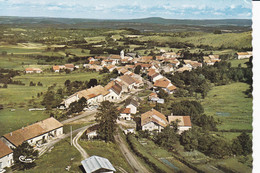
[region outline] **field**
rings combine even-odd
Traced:
[[[125,159],[123,155],[120,151],[117,145],[113,143],[106,143],[102,141],[80,141],[79,143],[86,151],[90,156],[94,155],[104,157],[108,159],[116,169],[116,167],[121,167],[130,173],[134,171],[132,169]]]
[[[0,110],[0,136],[1,136],[7,133],[18,129],[36,122],[37,121],[39,121],[47,118],[50,116],[43,111],[29,111],[28,109],[22,108],[18,108],[14,111],[10,111],[10,109],[8,109]]]
[[[202,104],[205,110],[205,113],[221,120],[223,124],[217,126],[220,131],[221,130],[239,129],[240,130],[252,130],[252,98],[247,98],[243,92],[249,88],[249,85],[242,83],[233,83],[229,85],[219,86],[214,87],[209,93],[207,97],[203,100]]]
[[[38,173],[42,172],[47,173],[62,172],[66,172],[65,168],[68,166],[72,166],[71,167],[70,171],[75,172],[82,172],[80,167],[82,163],[80,163],[82,159],[80,154],[76,148],[70,144],[70,137],[66,139],[61,141],[57,144],[54,147],[50,153],[46,153],[36,161],[36,167],[32,169],[26,171],[24,172],[33,173]],[[56,159],[59,158],[61,159]]]
[[[249,62],[249,59],[242,59],[240,60],[236,59],[232,59],[234,60],[230,60],[227,62],[231,62],[231,67],[238,67],[239,64],[241,64],[241,67],[245,68],[248,66],[244,63]]]
[[[143,154],[146,157],[158,167],[163,170],[170,173],[170,172],[179,171],[192,173],[196,171],[194,171],[179,161],[175,159],[171,153],[164,149],[156,145],[151,141],[146,139],[139,139],[139,141],[135,138],[130,136],[131,142],[133,142],[139,152]]]
[[[160,42],[182,42],[191,43],[197,46],[202,44],[203,45],[208,45],[214,47],[228,46],[241,48],[244,47],[250,47],[252,43],[250,42],[252,41],[251,32],[246,32],[242,33],[233,33],[217,34],[207,33],[209,34],[203,33],[198,33],[193,35],[195,36],[183,37],[185,38],[180,37],[162,36],[145,36],[138,39],[142,41],[147,41],[156,40]]]

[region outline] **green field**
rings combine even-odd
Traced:
[[[66,139],[61,141],[57,144],[54,147],[50,153],[46,153],[37,160],[36,161],[36,167],[32,169],[26,171],[24,172],[33,173],[49,173],[68,172],[64,169],[68,166],[71,166],[70,172],[82,172],[80,168],[82,159],[80,154],[76,148],[70,144],[70,137]]]
[[[249,88],[249,85],[242,83],[234,83],[229,85],[219,86],[214,87],[208,94],[208,95],[202,102],[206,114],[214,116],[215,118],[219,118],[223,123],[220,125],[218,125],[218,129],[221,130],[239,129],[252,130],[252,98],[247,98],[243,92]]]
[[[59,87],[64,87],[64,82],[68,79],[72,81],[78,80],[79,81],[84,81],[89,80],[92,78],[96,78],[97,80],[101,80],[103,75],[98,74],[100,73],[92,72],[85,72],[81,73],[73,72],[69,74],[61,73],[53,73],[31,74],[25,74],[20,76],[16,76],[13,80],[17,80],[21,81],[26,85],[8,85],[7,89],[2,88],[0,94],[0,102],[5,105],[24,104],[22,105],[27,104],[28,101],[32,99],[32,97],[36,98],[34,102],[38,102],[40,101],[37,97],[37,93],[43,92],[47,91],[47,88],[52,85],[56,83],[58,88]],[[35,83],[41,82],[44,86],[29,86],[29,85],[32,80]]]
[[[160,168],[165,171],[171,173],[169,172],[179,171],[192,173],[195,172],[195,171],[191,169],[179,161],[174,158],[172,154],[168,151],[158,146],[151,141],[143,138],[138,141],[136,138],[132,137],[131,136],[131,140],[134,144],[140,153],[141,153]],[[160,160],[165,159],[170,163],[176,167],[175,169],[170,167],[167,164],[167,166]]]
[[[123,155],[120,151],[117,145],[113,143],[106,143],[102,141],[80,141],[79,143],[86,151],[90,156],[94,155],[104,157],[108,159],[112,164],[115,167],[121,167],[125,170],[130,173],[134,171],[132,169],[125,159]]]
[[[231,66],[234,67],[238,67],[239,64],[241,64],[241,67],[245,68],[248,66],[244,63],[249,62],[249,59],[243,59],[239,60],[237,59],[233,59],[228,61],[229,62],[231,62]]]
[[[41,120],[48,118],[50,116],[43,111],[30,111],[26,108],[18,108],[14,111],[9,111],[12,109],[8,109],[0,110],[0,136],[1,136],[12,131],[22,128],[24,126],[26,126]]]
[[[202,45],[208,45],[214,47],[220,47],[221,45],[235,47],[240,48],[245,47],[249,47],[252,45],[252,41],[251,32],[237,33],[216,34],[211,33],[199,33],[193,35],[195,36],[190,36],[182,38],[182,37],[161,36],[158,35],[154,36],[144,36],[137,39],[143,41],[148,41],[155,40],[159,42],[182,42],[191,43],[195,45],[195,46]]]

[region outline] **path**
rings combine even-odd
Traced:
[[[39,148],[39,157],[41,156],[57,143],[61,141],[61,140],[66,138],[70,136],[71,134],[69,133],[67,134],[65,134],[56,138],[57,139],[54,139],[45,144],[44,145],[40,150]],[[90,127],[91,126],[93,125],[87,125],[89,126],[85,126],[81,128],[75,130],[74,129],[72,133],[74,134],[75,133],[81,132],[81,131],[86,129]]]
[[[117,143],[119,147],[119,148],[126,159],[127,161],[134,170],[134,172],[139,173],[149,173],[151,172],[147,170],[144,166],[140,164],[135,155],[130,151],[125,143],[119,133],[118,132],[115,136],[115,140]]]
[[[78,140],[86,130],[88,128],[86,128],[82,130],[73,138],[73,146],[79,151],[83,158],[84,159],[88,158],[89,156],[83,148],[78,144]]]

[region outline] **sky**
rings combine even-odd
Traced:
[[[152,17],[161,17],[169,19],[251,19],[252,15],[252,7],[251,0],[0,0],[0,16],[13,16],[36,17],[52,17],[75,18],[113,19],[130,19]]]

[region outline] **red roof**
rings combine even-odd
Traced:
[[[0,158],[1,158],[7,155],[12,153],[13,152],[5,143],[0,140]]]
[[[126,114],[130,114],[131,112],[130,113],[130,108],[126,108],[120,113]]]

